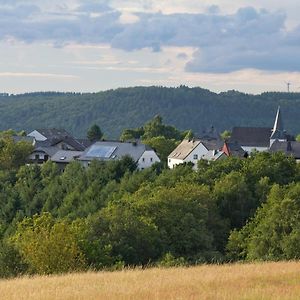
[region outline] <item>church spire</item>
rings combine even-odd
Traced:
[[[274,125],[272,132],[273,130],[273,132],[278,131],[284,131],[284,128],[282,119],[281,115],[280,106],[278,106],[277,112]]]
[[[272,130],[271,139],[274,140],[276,139],[281,140],[286,140],[286,136],[282,119],[281,115],[280,106],[278,106],[278,107],[275,120],[273,129]]]

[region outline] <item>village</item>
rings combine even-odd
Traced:
[[[296,141],[294,137],[286,132],[280,108],[278,107],[273,127],[233,127],[230,138],[224,140],[213,126],[204,131],[197,137],[185,139],[169,154],[167,164],[171,170],[177,165],[187,163],[192,164],[194,169],[197,169],[197,162],[201,160],[214,161],[226,158],[232,156],[243,158],[247,158],[253,151],[274,153],[279,151],[295,158],[297,162],[300,160],[300,143]],[[117,160],[125,156],[130,156],[137,165],[139,171],[152,166],[152,165],[161,161],[155,150],[138,140],[132,141],[107,141],[109,140],[92,141],[88,139],[77,139],[65,130],[52,128],[53,129],[36,129],[24,136],[15,136],[13,140],[18,141],[22,140],[31,143],[34,149],[29,158],[30,163],[41,164],[50,160],[58,165],[61,171],[72,161],[78,161],[83,165],[87,167],[92,160],[100,160],[104,161]]]

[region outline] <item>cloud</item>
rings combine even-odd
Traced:
[[[244,7],[231,14],[222,13],[218,6],[210,6],[205,13],[175,13],[171,14],[157,13],[135,13],[129,21],[124,22],[124,12],[120,11],[112,6],[112,1],[98,1],[88,0],[61,2],[61,5],[65,3],[63,11],[50,11],[32,0],[27,2],[17,1],[8,1],[0,3],[0,39],[4,40],[12,38],[29,43],[45,41],[60,47],[72,43],[83,44],[108,44],[112,47],[127,51],[131,51],[149,48],[156,52],[161,51],[163,47],[192,47],[197,49],[194,53],[193,58],[186,64],[186,70],[190,72],[230,72],[245,69],[256,69],[274,71],[300,71],[300,26],[290,30],[285,28],[286,14],[277,11],[273,12],[262,9],[256,9],[252,7]],[[145,2],[147,8],[151,7],[151,2]],[[183,56],[178,58],[183,60]]]
[[[44,73],[38,73],[30,72],[32,73],[24,72],[0,72],[0,77],[19,77],[24,78],[28,77],[41,78],[48,78],[67,79],[75,79],[79,76],[62,74]]]

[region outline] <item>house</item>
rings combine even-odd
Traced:
[[[41,164],[49,160],[59,150],[57,147],[47,146],[36,146],[36,144],[32,153],[31,153],[28,160],[34,163]]]
[[[107,161],[116,160],[120,159],[125,156],[130,156],[137,164],[138,169],[144,169],[150,167],[155,163],[160,162],[160,160],[155,151],[151,148],[143,144],[135,142],[106,141],[100,141],[95,143],[85,150],[82,154],[77,160],[83,163],[84,166],[88,166],[91,161],[96,159],[97,160]]]
[[[64,150],[81,151],[85,150],[86,147],[82,144],[64,129],[57,129],[54,128],[50,129],[38,129],[31,132],[26,136],[33,137],[34,137],[37,142],[39,146],[46,146],[56,147],[59,149]]]
[[[35,142],[34,146],[34,150],[29,158],[33,162],[38,163],[42,163],[53,157],[59,150],[72,151],[85,151],[86,147],[65,130],[52,128],[53,129],[38,129],[31,132],[27,136],[27,138],[34,138]]]
[[[202,158],[203,160],[212,161],[216,161],[218,160],[227,158],[227,155],[221,150],[209,150]]]
[[[223,146],[222,149],[222,150],[225,154],[225,155],[229,157],[230,156],[243,158],[247,158],[248,157],[248,153],[244,150],[243,149],[237,142],[232,143],[225,141]]]
[[[298,163],[300,162],[300,143],[296,141],[289,141],[275,140],[272,144],[269,150],[270,153],[281,152],[283,152],[286,156],[290,156],[294,158],[295,158]]]
[[[63,171],[68,164],[73,161],[74,161],[80,157],[83,153],[83,151],[77,151],[63,150],[59,150],[51,157],[51,161],[55,162],[58,166],[61,171]]]
[[[270,146],[270,137],[272,133],[272,129],[270,128],[258,127],[234,127],[231,136],[229,140],[229,143],[233,144],[237,144],[241,146],[242,149],[248,153],[250,153],[255,150],[260,152],[264,151],[268,151],[268,150]]]
[[[209,154],[207,152],[212,151],[219,150],[222,146],[221,141],[214,139],[210,140],[190,139],[191,140],[184,139],[176,148],[168,157],[168,166],[171,170],[177,165],[185,163],[191,163],[194,165],[193,169],[197,169],[197,164],[198,160],[203,159],[204,156],[208,154],[211,158],[213,153]]]
[[[289,136],[284,129],[280,107],[278,107],[273,128],[265,127],[235,127],[233,128],[231,136],[229,140],[230,143],[236,143],[240,145],[245,152],[250,153],[255,150],[260,152],[263,151],[268,151],[274,141],[278,140],[282,142],[285,142],[289,140],[293,140],[293,138],[290,134]]]

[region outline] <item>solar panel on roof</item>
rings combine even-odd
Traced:
[[[117,147],[107,146],[97,145],[93,145],[87,153],[86,156],[90,157],[105,158],[110,158],[110,157],[114,151],[115,151]]]

